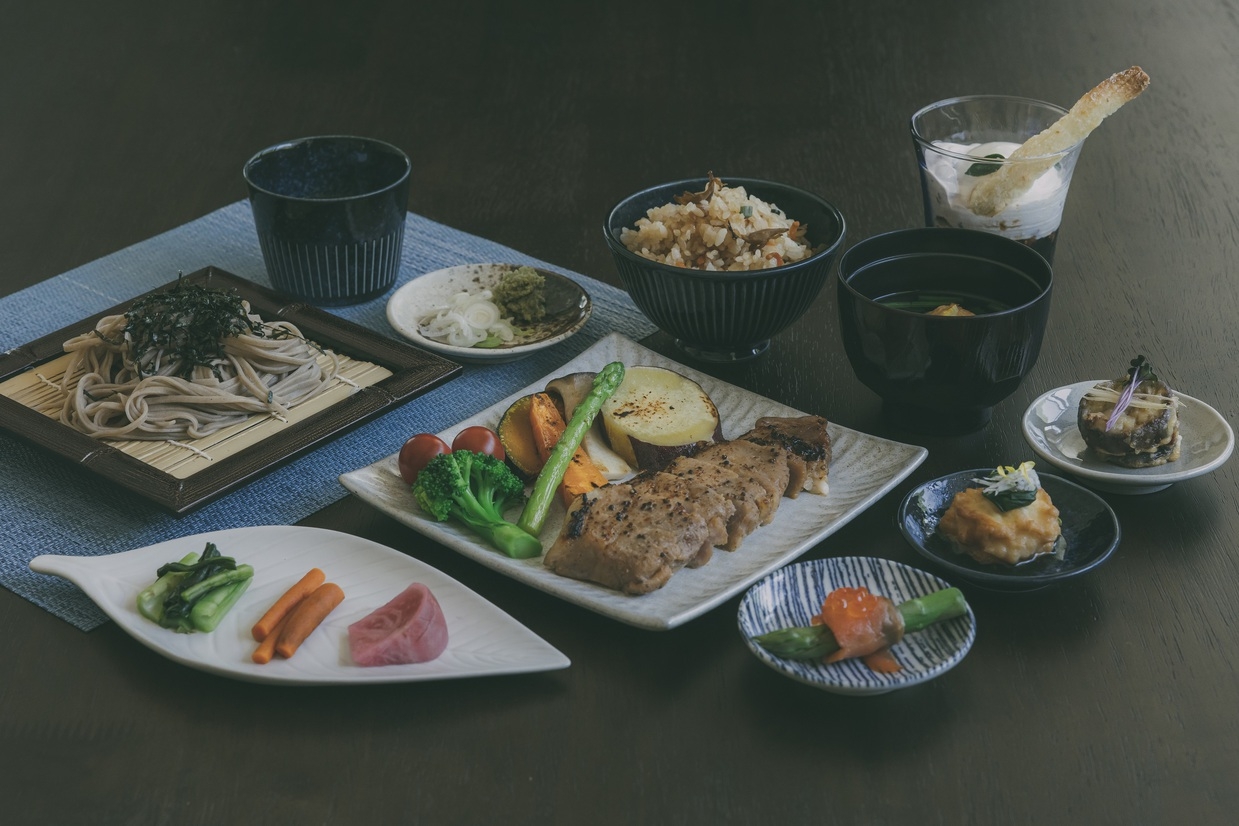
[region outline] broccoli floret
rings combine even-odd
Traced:
[[[412,491],[422,510],[439,521],[457,519],[485,538],[493,545],[513,558],[529,558],[542,554],[541,541],[503,518],[503,511],[524,501],[524,485],[504,463],[487,454],[457,450],[434,457],[418,475]]]

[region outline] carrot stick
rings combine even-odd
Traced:
[[[281,632],[287,623],[290,614],[285,614],[260,643],[252,655],[253,662],[262,665],[268,664],[275,655],[275,646]]]
[[[254,639],[262,643],[278,624],[300,601],[311,593],[325,581],[324,571],[314,567],[276,601],[253,627],[252,632]]]
[[[275,652],[279,657],[290,658],[300,645],[344,598],[343,590],[335,583],[325,583],[300,602],[288,617],[287,622],[281,631],[275,646]]]

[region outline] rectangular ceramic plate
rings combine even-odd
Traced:
[[[756,529],[736,552],[716,551],[706,566],[678,571],[662,589],[635,597],[592,584],[562,577],[544,568],[541,559],[517,560],[508,558],[453,522],[438,523],[423,515],[397,471],[395,455],[342,476],[341,481],[354,494],[417,531],[497,571],[573,603],[634,626],[656,630],[671,629],[728,600],[772,570],[790,562],[872,505],[916,468],[928,456],[925,448],[890,441],[831,424],[829,430],[833,445],[829,496],[802,494],[796,499],[783,499],[773,523]],[[601,340],[554,373],[440,434],[448,441],[463,427],[479,424],[493,428],[510,403],[519,396],[542,389],[551,377],[582,371],[596,371],[616,359],[627,365],[651,365],[671,368],[697,381],[710,395],[719,411],[725,436],[730,438],[749,430],[759,416],[799,416],[801,412],[693,370],[661,356],[620,335],[613,334]],[[548,547],[560,531],[565,511],[557,503],[542,533],[543,546]]]
[[[99,556],[39,556],[29,563],[32,570],[64,577],[82,588],[127,634],[163,656],[193,668],[251,682],[302,684],[339,684],[409,682],[520,673],[565,668],[571,663],[563,654],[481,596],[431,566],[378,543],[344,533],[301,526],[259,526],[187,536],[118,554]],[[252,585],[212,633],[178,634],[141,617],[136,608],[136,595],[154,580],[155,571],[164,563],[178,560],[191,552],[201,554],[207,541],[216,543],[222,554],[255,567]],[[423,663],[360,668],[350,660],[347,627],[386,603],[415,581],[426,585],[439,603],[448,626],[449,646],[437,659]],[[255,643],[250,629],[284,592],[315,566],[345,592],[345,599],[290,659],[276,659],[262,666],[252,662]]]
[[[78,464],[176,514],[187,513],[387,411],[422,394],[458,375],[462,368],[449,360],[371,331],[303,303],[292,303],[277,293],[210,266],[185,277],[186,281],[210,287],[235,290],[264,320],[282,319],[296,324],[306,337],[349,358],[381,367],[390,374],[301,421],[285,426],[184,478],[84,434],[6,396],[0,395],[0,427]],[[93,328],[102,317],[123,312],[132,304],[131,300],[16,349],[0,355],[0,382],[5,382],[63,356],[63,342]],[[153,292],[164,291],[173,285],[169,284]]]

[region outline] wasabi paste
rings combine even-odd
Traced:
[[[515,270],[505,273],[493,289],[493,300],[499,306],[503,317],[510,317],[518,324],[528,325],[542,320],[546,316],[545,278],[532,267],[522,266]]]

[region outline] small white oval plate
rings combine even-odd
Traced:
[[[29,563],[32,570],[66,578],[78,586],[131,637],[159,654],[193,668],[245,681],[310,685],[407,682],[520,673],[565,668],[570,664],[568,658],[487,600],[431,566],[384,545],[337,531],[295,526],[264,526],[225,530],[178,538],[143,548],[106,556],[38,556]],[[201,554],[207,540],[215,543],[223,554],[255,567],[253,584],[212,633],[178,634],[143,618],[136,609],[136,596],[153,581],[157,567],[193,552]],[[350,659],[346,627],[385,604],[413,582],[422,582],[434,593],[448,623],[449,647],[436,660],[415,664],[362,668]],[[260,665],[251,662],[255,644],[250,629],[282,593],[313,567],[318,567],[345,591],[345,599],[292,657]]]
[[[1115,494],[1146,494],[1161,490],[1176,482],[1187,480],[1210,472],[1224,463],[1233,451],[1235,439],[1233,429],[1217,411],[1204,402],[1175,390],[1182,403],[1178,412],[1182,442],[1180,459],[1164,465],[1146,468],[1126,468],[1097,459],[1084,442],[1077,425],[1077,413],[1080,400],[1099,381],[1084,381],[1051,390],[1034,400],[1025,412],[1023,419],[1023,435],[1036,454],[1051,464],[1071,474],[1090,487]]]
[[[464,363],[498,363],[516,360],[567,339],[584,326],[592,312],[592,303],[588,294],[573,280],[552,271],[534,268],[546,278],[547,318],[526,331],[517,333],[513,341],[494,348],[458,347],[426,337],[419,330],[418,321],[437,308],[449,305],[456,294],[494,287],[505,273],[519,268],[516,264],[489,263],[460,265],[435,271],[416,277],[396,291],[387,302],[386,312],[389,323],[401,335],[424,348]]]
[[[976,636],[976,619],[970,607],[967,614],[909,635],[890,649],[903,670],[893,673],[877,673],[856,659],[829,664],[807,660],[778,658],[753,641],[753,637],[781,628],[809,625],[811,617],[819,612],[827,595],[836,588],[863,586],[898,603],[951,587],[946,581],[924,571],[889,560],[867,557],[845,557],[805,561],[779,569],[754,585],[741,600],[738,617],[739,628],[747,646],[758,659],[776,671],[798,681],[829,692],[850,695],[875,695],[933,680],[959,663],[971,648]]]

